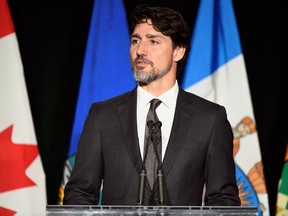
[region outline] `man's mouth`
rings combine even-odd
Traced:
[[[138,68],[143,68],[149,64],[146,60],[137,60],[136,59],[135,64]]]

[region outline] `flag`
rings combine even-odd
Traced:
[[[287,144],[285,157],[284,162],[283,170],[282,173],[281,178],[279,182],[278,192],[277,197],[276,216],[287,216],[288,214],[288,144]]]
[[[227,115],[232,127],[234,135],[234,150],[233,154],[236,165],[236,177],[242,206],[255,206],[259,207],[259,215],[269,215],[268,198],[263,171],[262,162],[258,138],[252,104],[244,60],[242,51],[235,17],[231,0],[201,0],[191,42],[191,50],[181,82],[181,86],[188,91],[224,106],[227,111]]]
[[[25,215],[34,216],[45,215],[46,209],[46,200],[45,177],[38,149],[30,107],[26,87],[21,59],[13,23],[8,5],[7,0],[0,0],[0,216],[16,215]]]
[[[73,128],[70,142],[70,146],[67,159],[65,163],[63,178],[59,192],[59,199],[58,203],[61,205],[64,194],[63,190],[69,178],[72,169],[74,165],[78,142],[83,126],[91,105],[94,102],[105,100],[130,90],[136,86],[136,82],[133,77],[130,62],[129,54],[130,40],[125,9],[122,0],[95,0],[92,15],[89,33],[79,92]]]

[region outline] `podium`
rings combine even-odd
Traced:
[[[83,216],[87,215],[92,216],[96,216],[100,215],[107,216],[124,216],[128,215],[139,216],[148,216],[152,215],[163,216],[212,216],[258,216],[258,207],[211,207],[207,206],[203,207],[195,206],[196,207],[180,206],[87,206],[51,205],[46,206],[46,216]]]

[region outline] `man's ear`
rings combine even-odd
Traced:
[[[183,57],[185,53],[186,49],[187,48],[177,46],[174,50],[173,55],[175,63],[176,62],[180,61]]]

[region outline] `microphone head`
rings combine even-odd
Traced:
[[[154,122],[151,120],[150,119],[147,123],[148,128],[150,128],[150,129],[154,126]]]
[[[149,127],[149,132],[152,134],[156,133],[161,127],[162,126],[162,122],[160,121],[155,122],[151,120],[150,119],[147,123],[148,129]]]

